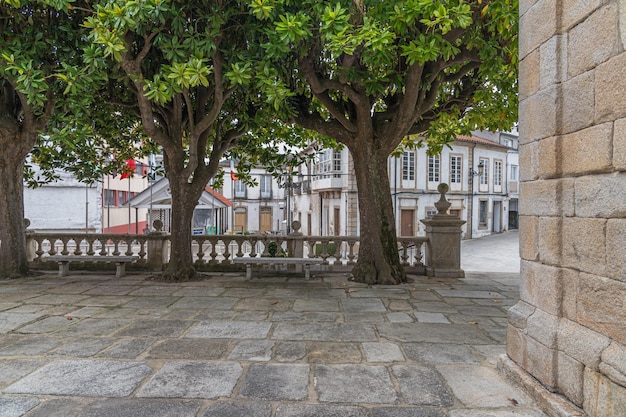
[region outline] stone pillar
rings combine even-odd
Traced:
[[[296,220],[291,223],[291,232],[288,236],[293,237],[297,239],[288,240],[288,256],[296,258],[303,258],[304,256],[303,244],[304,240],[302,238],[303,235],[300,231],[301,227],[301,223]],[[290,263],[287,267],[289,271],[302,272],[302,265],[298,264],[294,265]]]
[[[447,184],[443,183],[437,186],[441,196],[439,201],[434,204],[439,212],[429,219],[425,219],[421,221],[425,226],[426,235],[429,239],[426,254],[426,275],[441,278],[464,278],[464,271],[460,268],[460,252],[462,230],[461,227],[466,222],[446,213],[452,204],[446,200],[445,195],[449,188]]]
[[[153,223],[154,231],[149,233],[147,255],[147,263],[150,269],[154,271],[160,271],[168,261],[168,239],[169,233],[162,231],[163,225],[162,221],[156,219]]]
[[[626,416],[626,71],[626,2],[618,0],[599,1],[523,0],[520,4],[520,52],[519,114],[521,182],[520,205],[521,301],[510,310],[507,337],[507,357],[500,360],[501,369],[524,383],[551,415],[581,415],[612,417]],[[558,403],[562,410],[549,409]]]
[[[28,262],[32,262],[37,256],[36,252],[37,250],[37,243],[34,238],[35,231],[28,229],[31,223],[28,218],[24,218],[25,239],[26,245],[26,254]]]

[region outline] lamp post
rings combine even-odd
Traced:
[[[470,240],[473,236],[473,216],[474,194],[474,177],[483,175],[484,170],[484,163],[481,159],[477,167],[477,171],[470,167],[469,174],[470,198],[471,200],[468,206],[468,212],[467,231],[468,237]],[[472,147],[472,157],[473,155],[473,149]]]

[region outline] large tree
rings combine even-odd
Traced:
[[[434,153],[457,135],[476,128],[490,129],[510,128],[516,119],[517,105],[516,87],[517,69],[517,0],[338,0],[332,3],[313,0],[254,0],[249,3],[252,11],[261,21],[270,22],[266,35],[266,57],[273,62],[282,84],[289,86],[293,94],[283,110],[286,117],[304,127],[334,138],[348,147],[354,160],[360,212],[360,241],[359,256],[353,274],[357,281],[375,284],[396,284],[406,279],[398,255],[394,216],[387,169],[388,156],[400,145],[428,144]],[[406,141],[408,135],[421,134],[419,141]]]
[[[260,121],[271,119],[264,111],[279,106],[279,100],[289,94],[274,83],[276,76],[268,68],[265,72],[259,65],[263,52],[259,43],[258,21],[250,14],[246,3],[234,0],[152,0],[140,1],[113,0],[100,2],[95,8],[96,13],[87,20],[94,46],[87,51],[87,61],[96,66],[103,66],[102,56],[107,58],[107,67],[102,67],[108,74],[111,87],[107,99],[125,104],[134,108],[147,135],[161,147],[172,197],[172,224],[170,261],[162,276],[164,280],[181,281],[193,279],[196,273],[192,263],[191,232],[193,211],[207,183],[218,172],[220,159],[238,145],[253,152],[261,150],[255,137],[241,138]]]
[[[80,93],[81,86],[90,81],[90,77],[80,70],[82,43],[85,39],[81,24],[84,17],[80,2],[74,2],[72,7],[66,0],[2,0],[0,10],[0,264],[0,276],[20,276],[28,273],[25,244],[24,221],[23,185],[25,158],[35,145],[42,132],[48,131],[51,126],[63,124],[70,108],[87,108],[90,95]]]

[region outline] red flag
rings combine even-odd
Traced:
[[[231,180],[235,181],[239,180],[239,179],[236,173],[232,171],[230,171]]]
[[[134,159],[128,159],[127,161],[126,159],[124,171],[121,175],[121,179],[130,178],[132,177],[136,169],[136,163]]]

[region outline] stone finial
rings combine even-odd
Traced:
[[[163,227],[163,223],[161,220],[157,219],[153,221],[153,226],[156,232],[160,232],[161,231]]]
[[[297,220],[296,220],[292,222],[291,227],[293,231],[297,233],[301,228],[301,222]]]
[[[29,228],[28,227],[31,225],[31,221],[28,218],[24,218],[23,221],[24,228],[25,230]]]
[[[446,194],[449,190],[449,186],[445,183],[440,183],[437,189],[441,196],[439,200],[435,203],[435,207],[436,207],[438,211],[437,216],[442,216],[447,215],[447,210],[451,207],[451,203],[446,200]]]

